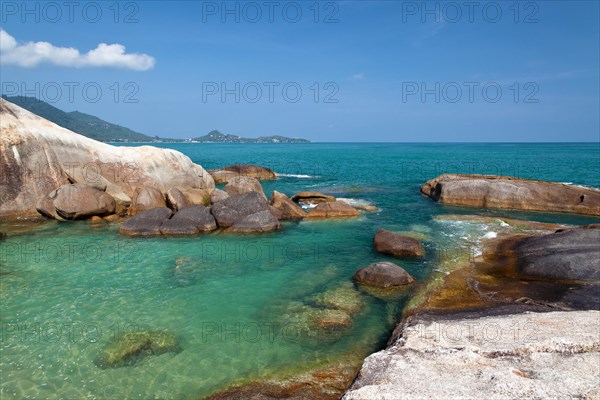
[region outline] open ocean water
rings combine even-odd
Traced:
[[[318,297],[328,290],[352,285],[351,277],[357,269],[379,260],[394,260],[418,280],[424,280],[435,270],[441,249],[461,249],[493,231],[494,226],[433,220],[440,214],[477,214],[573,224],[599,223],[599,218],[569,215],[443,207],[420,195],[420,184],[442,173],[481,173],[539,179],[600,188],[600,147],[599,143],[575,144],[358,144],[316,143],[304,144],[157,144],[181,151],[208,170],[236,163],[259,164],[278,172],[279,180],[262,183],[268,197],[273,189],[291,195],[302,190],[320,191],[360,203],[378,205],[380,212],[366,213],[357,220],[284,223],[284,231],[260,236],[205,235],[192,238],[129,239],[119,236],[117,224],[91,228],[88,222],[61,223],[51,222],[17,235],[18,226],[0,225],[10,236],[0,244],[0,395],[4,398],[198,399],[228,385],[305,369],[347,357],[361,358],[383,347],[402,310],[405,297],[385,300],[362,293],[363,308],[353,316],[352,326],[330,335],[308,329],[296,315],[302,307],[322,307]],[[168,330],[178,337],[179,350],[149,357],[132,366],[103,369],[95,363],[104,346],[128,331]],[[378,228],[408,232],[423,239],[427,257],[415,261],[396,260],[374,252],[371,241]]]

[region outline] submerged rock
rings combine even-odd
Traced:
[[[296,194],[292,196],[291,200],[297,203],[318,204],[326,202],[332,202],[336,201],[336,198],[319,192],[314,192],[307,191],[301,192]]]
[[[378,252],[392,255],[398,257],[424,257],[424,248],[417,240],[388,231],[384,229],[379,229],[374,238],[374,246]]]
[[[266,196],[260,183],[258,180],[250,177],[242,176],[238,176],[231,179],[224,189],[230,196],[234,196],[245,193],[253,191],[258,193],[266,199]]]
[[[316,301],[317,304],[325,307],[340,310],[350,314],[357,313],[364,305],[361,295],[351,284],[344,286],[329,290],[317,296]]]
[[[121,224],[119,231],[120,234],[134,237],[138,237],[161,236],[161,227],[164,221],[168,220],[172,216],[172,211],[168,208],[156,208],[139,212],[137,214]]]
[[[101,216],[111,214],[115,211],[115,200],[108,194],[94,187],[80,184],[68,184],[62,186],[49,194],[43,201],[38,204],[37,209],[42,215],[49,217],[68,220],[83,219],[93,216]]]
[[[135,365],[148,357],[179,350],[179,346],[176,336],[167,331],[144,331],[142,332],[128,332],[116,338],[106,346],[96,360],[96,364],[101,368],[115,368]]]
[[[279,210],[281,214],[280,220],[285,220],[300,219],[305,217],[306,213],[295,203],[284,194],[274,190],[271,197],[271,205],[275,208]]]
[[[358,217],[361,215],[359,211],[344,202],[340,201],[335,201],[331,202],[320,203],[315,207],[308,212],[306,216],[307,219],[314,219],[337,218],[349,218]]]
[[[230,232],[242,233],[261,232],[267,232],[276,230],[280,228],[280,224],[276,217],[272,214],[266,201],[260,194],[254,191],[251,191],[246,193],[230,197],[215,204],[211,209],[211,211],[219,227],[226,228]]]
[[[229,183],[233,178],[241,176],[253,178],[259,180],[273,180],[277,179],[276,174],[271,170],[267,168],[255,165],[239,164],[228,166],[220,169],[210,170],[208,171],[216,183]]]
[[[353,279],[364,285],[378,288],[389,289],[400,287],[413,283],[414,279],[401,267],[391,262],[378,262],[358,270],[354,275]]]
[[[421,188],[422,192],[434,200],[444,204],[465,206],[539,211],[575,213],[591,215],[600,215],[600,191],[558,183],[501,176],[479,175],[454,175],[450,174],[440,176],[425,183]]]

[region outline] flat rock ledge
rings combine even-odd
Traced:
[[[505,176],[444,174],[428,181],[421,188],[421,192],[436,201],[444,204],[482,208],[493,208],[583,214],[588,215],[600,215],[600,190],[546,181],[523,179]]]
[[[448,317],[414,316],[405,320],[395,332],[400,332],[389,347],[366,358],[354,383],[342,398],[347,400],[356,399],[472,399],[484,397],[488,399],[525,399],[558,398],[598,399],[600,393],[600,311],[558,311],[543,313],[530,312],[472,319],[468,315]]]

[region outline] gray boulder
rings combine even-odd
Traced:
[[[203,232],[211,231],[217,229],[217,225],[213,216],[208,208],[201,205],[193,205],[183,209],[178,212],[170,219],[164,221],[160,227],[160,231],[163,235],[170,236],[175,236],[194,235]]]
[[[140,237],[161,236],[161,227],[164,221],[168,220],[172,216],[172,211],[168,208],[156,208],[139,212],[137,214],[121,224],[119,231],[120,234],[133,237]]]
[[[519,273],[527,277],[557,280],[567,280],[600,281],[600,229],[571,229],[548,235],[529,237],[519,240],[514,244],[514,248],[507,252],[509,258],[513,258]]]
[[[239,195],[228,198],[217,203],[211,208],[211,212],[219,226],[231,232],[245,233],[256,232],[266,232],[276,230],[280,228],[280,224],[276,217],[272,214],[266,201],[261,194],[254,191],[250,191]]]
[[[210,203],[213,204],[217,203],[230,197],[228,193],[222,190],[218,189],[214,189],[210,196]]]

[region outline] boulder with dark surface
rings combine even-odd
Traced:
[[[214,189],[210,196],[210,203],[213,204],[217,203],[221,201],[230,197],[228,193],[222,190],[218,189]]]
[[[179,211],[170,219],[163,221],[160,227],[160,232],[166,236],[177,236],[194,235],[203,232],[208,232],[217,229],[217,225],[213,216],[208,208],[201,205],[191,205]]]
[[[36,207],[49,193],[63,185],[75,183],[102,188],[106,185],[106,192],[116,200],[118,213],[122,213],[131,200],[136,187],[154,187],[163,192],[172,187],[185,187],[209,189],[214,188],[214,180],[202,167],[194,163],[185,155],[177,151],[149,146],[130,147],[109,145],[74,133],[9,102],[2,98],[0,104],[0,219],[13,219],[39,216]]]
[[[137,188],[134,192],[131,205],[129,209],[129,215],[134,215],[141,211],[149,210],[155,208],[163,208],[167,207],[164,195],[161,192],[161,191],[153,187],[144,187],[140,188]]]
[[[134,237],[140,237],[161,236],[161,227],[164,221],[168,220],[172,216],[172,212],[169,208],[163,207],[165,208],[154,208],[149,210],[141,211],[120,225],[119,234]]]
[[[327,202],[332,202],[336,201],[336,197],[327,195],[319,192],[314,192],[306,191],[302,192],[296,194],[291,197],[291,200],[297,203],[317,204]]]
[[[478,207],[554,212],[574,213],[590,215],[600,215],[600,191],[576,186],[544,181],[501,176],[475,175],[442,175],[434,179],[427,181],[421,188],[422,192],[434,200],[444,204],[461,206]]]
[[[414,280],[404,269],[397,265],[389,262],[378,262],[358,270],[354,275],[354,280],[367,286],[378,288],[387,289],[399,287],[411,284]]]
[[[246,233],[255,232],[266,232],[276,230],[280,228],[280,224],[276,217],[272,214],[266,201],[260,194],[254,191],[250,191],[239,195],[230,197],[217,203],[212,206],[211,211],[219,227],[226,228],[230,232]]]
[[[307,219],[314,219],[337,218],[349,218],[358,217],[361,215],[359,211],[342,201],[335,201],[333,202],[327,202],[319,204],[308,212],[306,216]]]
[[[242,176],[238,176],[231,179],[224,189],[230,196],[234,196],[252,191],[254,191],[262,195],[266,201],[266,196],[260,183],[257,179],[249,177]]]
[[[43,215],[51,218],[68,220],[85,219],[94,216],[101,216],[111,214],[115,211],[115,200],[108,194],[94,187],[80,184],[70,184],[64,185],[48,194],[37,206],[37,210]]]
[[[165,195],[166,201],[167,206],[176,212],[190,205],[188,200],[185,194],[180,190],[176,188],[172,188],[167,191]]]
[[[239,164],[233,165],[218,169],[208,171],[216,183],[227,183],[234,178],[240,176],[248,177],[260,180],[273,180],[277,179],[276,174],[271,170],[267,168],[255,165]]]
[[[377,251],[385,254],[389,254],[398,257],[424,257],[424,249],[420,242],[415,239],[397,234],[383,229],[379,229],[374,238],[374,245]]]
[[[271,197],[271,204],[274,208],[278,209],[281,213],[281,220],[300,219],[306,217],[306,212],[284,194],[274,190]]]
[[[497,252],[494,256],[501,262],[515,266],[517,273],[524,277],[539,279],[566,281],[600,281],[600,228],[588,228],[586,229],[566,229],[553,234],[520,238],[510,238],[500,243],[497,247]]]

